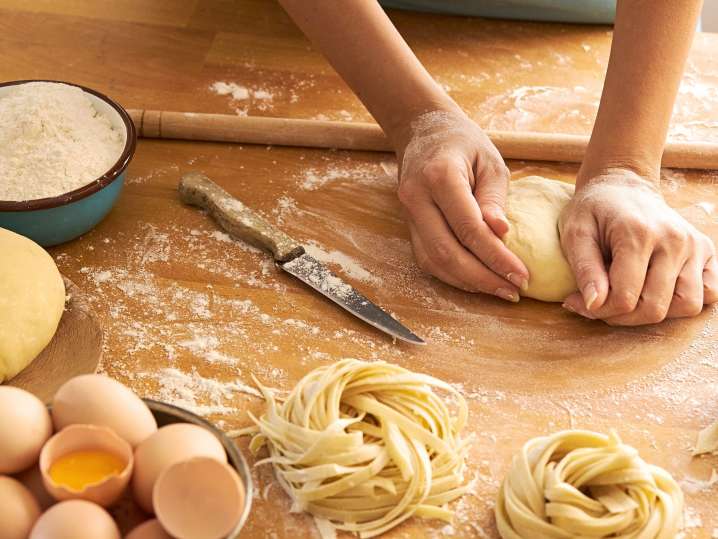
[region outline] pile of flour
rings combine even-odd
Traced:
[[[15,86],[0,95],[0,200],[18,201],[57,196],[79,188],[97,179],[112,167],[121,155],[125,142],[125,132],[113,128],[109,120],[95,109],[91,101],[80,88],[58,83],[34,82]]]

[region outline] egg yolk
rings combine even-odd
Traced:
[[[89,485],[96,484],[111,476],[120,474],[127,464],[122,459],[110,453],[101,451],[77,451],[62,456],[49,467],[49,475],[55,484],[79,491]]]

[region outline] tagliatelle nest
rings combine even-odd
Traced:
[[[467,443],[459,436],[466,423],[468,411],[464,398],[450,385],[427,375],[418,374],[384,362],[370,362],[348,359],[312,371],[301,380],[283,403],[278,404],[268,390],[257,383],[267,403],[267,412],[259,419],[251,416],[256,426],[241,432],[254,435],[249,448],[256,454],[265,445],[271,455],[256,464],[272,463],[278,480],[293,502],[292,511],[307,511],[315,517],[324,535],[343,530],[359,533],[360,537],[373,537],[393,528],[413,515],[450,521],[453,513],[446,505],[465,493],[463,474]],[[433,386],[454,395],[458,406],[458,415],[452,418],[446,403],[432,390]]]
[[[503,539],[572,539],[579,538],[674,539],[681,526],[683,505],[683,495],[678,485],[666,471],[643,461],[633,447],[623,444],[614,432],[607,436],[589,431],[569,430],[530,440],[514,458],[509,472],[500,489],[495,511],[499,533]]]

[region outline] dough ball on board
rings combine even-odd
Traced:
[[[510,224],[510,229],[503,239],[508,248],[524,262],[530,274],[528,289],[521,295],[548,302],[561,302],[569,295],[577,290],[574,275],[563,253],[559,237],[558,222],[561,212],[574,193],[574,185],[537,176],[530,176],[510,183],[507,200],[507,217]]]
[[[0,227],[0,383],[12,378],[28,365],[49,343],[56,331],[64,309],[65,299],[65,290],[62,278],[53,260],[45,250],[31,240]]]

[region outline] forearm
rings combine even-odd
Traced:
[[[281,4],[300,28],[323,53],[335,69],[358,96],[384,130],[396,148],[400,147],[408,136],[407,127],[412,118],[430,110],[458,108],[454,102],[432,78],[416,57],[376,1],[366,0],[280,0]]]
[[[610,168],[628,168],[648,179],[658,181],[661,159],[674,103],[702,4],[702,0],[619,0],[610,58],[599,110],[585,158],[577,179],[578,188],[593,177]]]

